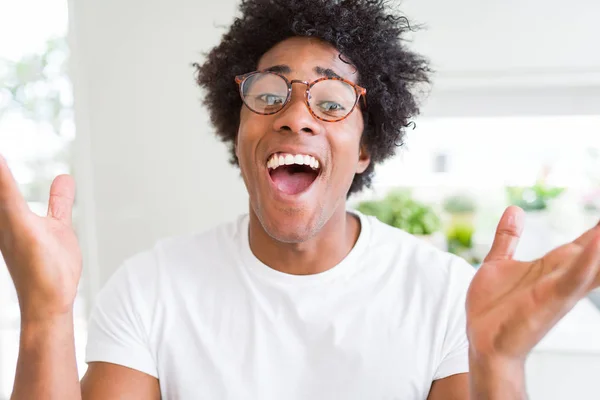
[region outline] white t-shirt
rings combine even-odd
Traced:
[[[331,400],[336,399],[401,400],[426,399],[433,380],[468,371],[468,345],[465,326],[465,297],[474,269],[460,258],[443,252],[421,240],[360,213],[361,232],[355,246],[343,261],[333,268],[320,274],[300,276],[281,273],[261,263],[249,248],[247,215],[202,234],[163,240],[151,250],[132,257],[111,278],[99,295],[90,320],[86,362],[100,361],[123,365],[158,378],[163,399]]]

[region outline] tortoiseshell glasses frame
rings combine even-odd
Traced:
[[[306,89],[304,97],[305,104],[312,116],[320,120],[327,122],[338,122],[347,118],[354,110],[361,96],[366,109],[366,89],[350,81],[340,77],[323,77],[311,82],[299,80],[289,80],[283,75],[279,73],[267,70],[259,70],[236,76],[235,80],[239,87],[239,93],[244,104],[253,112],[260,115],[272,115],[281,111],[291,101],[292,88],[292,84],[297,83],[306,85]],[[320,116],[315,113],[310,105],[310,92],[311,88],[318,83],[327,80],[336,81],[340,81],[348,85],[354,89],[356,97],[351,109],[343,117],[334,119],[327,119]],[[266,113],[260,112],[255,110],[246,103],[245,97],[243,91],[243,83],[249,78],[259,74],[273,74],[283,79],[287,85],[287,95],[285,100],[279,109],[275,111]]]

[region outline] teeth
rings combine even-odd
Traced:
[[[294,164],[301,165],[308,165],[314,169],[319,169],[319,162],[313,157],[309,155],[301,154],[294,155],[290,154],[275,154],[267,161],[267,167],[270,169],[275,169],[283,165],[290,165]]]

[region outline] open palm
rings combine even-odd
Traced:
[[[489,356],[500,357],[516,360],[523,360],[531,350],[554,325],[590,290],[599,285],[600,255],[600,226],[591,229],[574,241],[557,248],[539,259],[532,261],[517,261],[512,259],[523,228],[523,211],[517,207],[509,207],[501,218],[492,249],[473,279],[467,297],[467,331],[472,351]]]
[[[23,317],[37,319],[69,312],[73,305],[81,272],[81,255],[76,236],[71,225],[71,213],[75,191],[73,179],[66,175],[58,176],[52,184],[47,217],[40,217],[31,212],[21,194],[5,160],[0,156],[0,249],[16,288]]]

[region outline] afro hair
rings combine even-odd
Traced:
[[[407,18],[397,13],[383,0],[242,0],[240,6],[241,15],[235,20],[218,45],[209,52],[203,65],[195,64],[197,82],[206,92],[204,103],[208,110],[218,137],[230,146],[232,164],[237,164],[234,146],[239,126],[242,103],[234,77],[256,69],[259,59],[276,44],[288,38],[296,36],[318,38],[333,45],[339,52],[342,60],[350,59],[358,71],[358,84],[367,89],[367,108],[362,111],[365,123],[362,141],[372,160],[366,171],[355,176],[348,195],[370,186],[374,172],[374,166],[395,154],[397,147],[403,144],[406,129],[412,124],[411,119],[419,114],[418,89],[429,82],[430,68],[427,60],[406,48],[406,36],[412,29]]]

